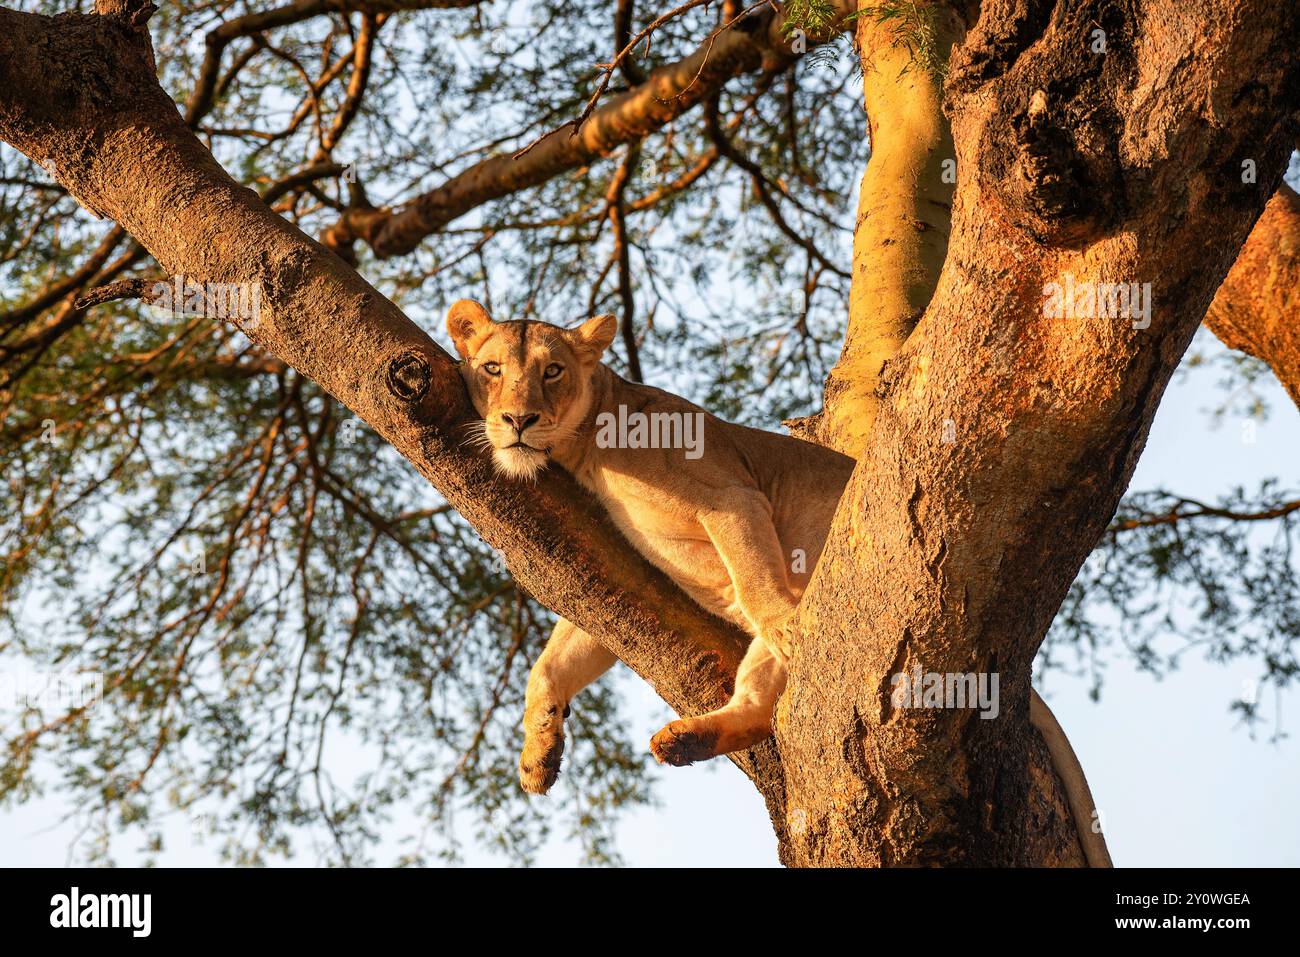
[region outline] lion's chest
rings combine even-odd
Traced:
[[[668,575],[699,603],[711,611],[748,629],[748,624],[735,599],[735,591],[729,574],[707,532],[694,516],[694,508],[655,488],[633,481],[605,476],[591,476],[584,482],[603,504],[614,522],[640,554]]]

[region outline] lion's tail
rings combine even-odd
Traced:
[[[1030,722],[1041,734],[1048,748],[1054,769],[1064,785],[1065,795],[1088,867],[1113,867],[1104,836],[1101,832],[1099,819],[1094,820],[1094,802],[1081,765],[1063,730],[1047,705],[1035,691],[1031,688],[1030,709]]]

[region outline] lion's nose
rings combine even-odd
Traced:
[[[530,426],[539,420],[541,414],[535,413],[506,413],[502,412],[501,417],[505,422],[513,427],[520,434]]]

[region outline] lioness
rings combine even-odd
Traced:
[[[481,422],[476,438],[491,449],[497,469],[514,480],[527,480],[555,461],[598,498],[635,548],[708,610],[732,621],[754,637],[739,668],[730,702],[715,711],[670,723],[653,736],[649,748],[660,763],[682,765],[748,747],[770,735],[773,710],[786,681],[787,623],[808,583],[854,461],[832,450],[794,438],[723,422],[676,395],[624,380],[599,361],[618,331],[614,316],[598,316],[571,330],[538,321],[494,322],[479,303],[461,299],[450,308],[446,324],[462,361],[459,368]],[[563,721],[573,697],[612,666],[616,657],[589,635],[561,617],[528,679],[524,720],[525,741],[520,760],[520,780],[524,790],[543,795],[555,781],[563,750]],[[1050,712],[1035,692],[1031,699],[1030,719],[1048,743],[1090,866],[1110,866],[1104,840],[1092,827],[1092,801],[1079,762]],[[674,423],[683,437],[687,418],[702,427],[700,454],[686,454],[644,434],[628,442],[608,427],[630,421]],[[802,549],[802,561],[790,561]]]

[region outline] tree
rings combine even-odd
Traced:
[[[1214,0],[1191,12],[1172,0],[712,4],[695,0],[658,15],[620,3],[535,4],[524,29],[520,12],[470,0],[298,3],[206,20],[208,8],[99,0],[94,14],[0,11],[0,137],[24,155],[4,217],[14,303],[1,321],[8,497],[5,622],[18,651],[97,663],[115,708],[34,719],[11,739],[2,787],[17,798],[31,793],[36,750],[61,734],[71,783],[105,814],[145,821],[169,791],[178,806],[226,794],[258,828],[249,856],[286,846],[292,824],[316,816],[344,862],[363,857],[375,815],[421,791],[443,823],[467,794],[501,843],[526,856],[539,826],[512,793],[509,719],[546,607],[596,635],[682,714],[714,707],[739,659],[745,637],[706,614],[625,544],[598,507],[558,470],[526,489],[501,481],[462,436],[472,415],[452,359],[408,315],[474,287],[511,288],[510,314],[577,317],[611,301],[623,316],[622,365],[631,376],[685,354],[709,361],[706,401],[719,412],[775,419],[823,407],[789,427],[859,460],[799,617],[790,681],[771,741],[733,758],[764,795],[787,864],[1073,863],[1079,850],[1043,746],[1026,721],[1033,658],[1068,598],[1066,627],[1088,627],[1076,577],[1091,552],[1205,520],[1274,520],[1289,535],[1296,502],[1284,488],[1220,508],[1137,499],[1112,524],[1162,393],[1202,320],[1300,395],[1294,323],[1296,202],[1281,180],[1300,123],[1300,12],[1261,0]],[[597,856],[609,852],[596,818],[645,794],[637,753],[608,720],[614,700],[597,693],[566,769],[584,784],[576,823]],[[709,260],[733,244],[743,276],[777,295],[740,335],[663,321],[645,305],[709,288]],[[1001,674],[1001,721],[893,710],[888,677],[912,668]],[[847,268],[832,251],[845,229],[843,202],[867,145],[846,102],[859,80],[813,62],[847,32],[861,66],[870,144]],[[251,291],[258,306],[227,325],[174,309],[143,323],[130,298],[154,302],[167,287]],[[346,792],[329,775],[326,732],[356,733],[397,767]],[[1271,583],[1284,629],[1264,656],[1274,684],[1295,675],[1296,585],[1285,571]],[[33,638],[14,609],[45,571],[70,617]],[[443,746],[396,758],[414,715]],[[716,200],[709,179],[746,186],[738,211]],[[503,555],[514,582],[490,568],[473,532]],[[372,145],[364,162],[348,163],[344,143]],[[438,492],[412,489],[410,465]],[[185,40],[203,23],[201,57]]]

